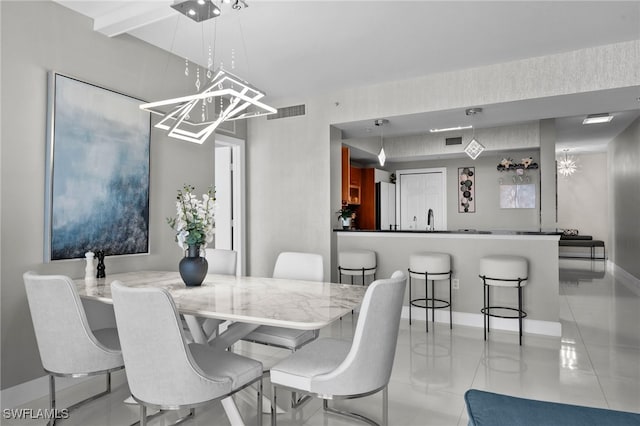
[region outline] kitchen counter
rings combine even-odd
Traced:
[[[336,241],[336,252],[355,249],[374,250],[377,254],[377,278],[389,277],[395,270],[407,271],[411,254],[421,252],[438,252],[449,253],[452,259],[453,279],[458,280],[459,288],[453,290],[453,310],[454,324],[473,326],[482,328],[483,320],[480,310],[483,304],[482,282],[478,276],[480,259],[487,255],[508,254],[522,256],[529,261],[529,278],[524,289],[524,310],[529,314],[524,322],[524,332],[556,336],[560,336],[561,328],[559,317],[559,245],[560,233],[553,230],[530,231],[488,230],[415,231],[369,230],[351,230],[335,229]],[[491,293],[496,305],[509,306],[514,304],[517,298],[512,289],[500,288]],[[492,318],[492,328],[512,330],[517,330],[517,321]],[[424,296],[425,285],[423,280],[413,280],[413,297]],[[436,282],[436,296],[448,294],[448,284]],[[448,322],[448,310],[436,310],[436,322]],[[413,318],[425,318],[425,309],[413,308],[412,312]],[[408,318],[409,303],[406,296],[403,317]],[[337,270],[337,265],[332,269]]]
[[[332,231],[335,232],[361,232],[384,233],[398,233],[421,234],[452,234],[475,235],[477,234],[482,235],[545,235],[560,236],[562,232],[554,230],[544,231],[546,230],[538,231],[516,230],[483,230],[469,229],[447,230],[435,230],[431,231],[427,230],[375,230],[353,229],[347,229],[337,228]]]

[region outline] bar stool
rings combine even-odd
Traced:
[[[519,323],[519,343],[522,344],[522,320],[528,315],[522,310],[523,300],[523,296],[522,289],[528,279],[528,264],[527,259],[519,256],[507,255],[493,255],[481,258],[480,263],[480,273],[479,277],[483,280],[484,294],[484,304],[482,310],[484,321],[484,341],[487,337],[487,334],[490,330],[489,317],[495,317],[515,319],[517,318]],[[499,306],[491,306],[490,301],[490,286],[501,287],[518,288],[518,308]],[[499,309],[511,311],[515,311],[516,315],[502,315],[490,312],[493,309]]]
[[[445,253],[431,252],[422,252],[410,255],[409,278],[409,320],[410,326],[412,321],[411,306],[414,306],[432,310],[432,322],[435,322],[435,309],[440,309],[449,307],[450,325],[450,330],[452,327],[452,288],[451,277],[452,273],[451,266],[451,256]],[[434,281],[446,280],[449,279],[449,300],[435,298]],[[412,299],[412,278],[425,280],[425,297]],[[431,298],[429,298],[428,283],[431,279]],[[428,315],[426,319],[426,332],[428,332]]]
[[[342,276],[344,275],[351,276],[351,284],[354,284],[354,276],[362,276],[362,285],[366,284],[365,280],[366,276],[372,276],[374,281],[377,267],[376,254],[374,251],[364,250],[351,250],[349,251],[342,251],[338,253],[338,260],[339,282],[342,283]]]

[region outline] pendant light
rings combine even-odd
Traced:
[[[376,126],[380,127],[380,150],[378,156],[378,158],[380,166],[384,166],[386,159],[386,155],[384,151],[384,145],[383,128],[382,126],[387,123],[388,123],[388,120],[384,119],[377,119],[373,122]]]
[[[558,173],[565,177],[570,176],[577,171],[577,165],[572,157],[568,157],[567,153],[570,149],[563,149],[564,155],[564,159],[558,162]]]

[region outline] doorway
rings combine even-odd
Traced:
[[[245,202],[246,198],[245,177],[245,140],[222,135],[216,135],[215,148],[215,175],[214,179],[216,194],[216,231],[214,243],[214,248],[233,250],[238,253],[237,275],[246,275]]]

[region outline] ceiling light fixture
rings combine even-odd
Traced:
[[[475,138],[475,128],[473,128],[472,138],[463,151],[474,161],[486,148]],[[476,108],[469,108],[464,111],[467,116],[474,116],[482,112],[484,110],[478,107]]]
[[[559,161],[557,166],[558,170],[558,173],[565,177],[571,176],[573,174],[577,171],[577,165],[575,161],[574,161],[572,157],[568,157],[567,153],[570,149],[563,149],[564,155],[564,159]]]
[[[223,121],[235,120],[269,114],[276,113],[276,109],[259,101],[265,94],[245,81],[223,69],[219,69],[215,74],[209,87],[199,93],[192,95],[143,104],[139,108],[164,117],[154,127],[168,131],[168,136],[191,142],[202,144]],[[220,98],[220,110],[215,120],[206,120],[204,113],[202,122],[189,121],[190,114],[200,102],[204,111],[207,106],[207,99]],[[258,111],[246,111],[252,105],[258,108]],[[163,110],[162,107],[174,107],[168,111]]]
[[[380,131],[381,137],[380,135],[381,147],[378,156],[378,158],[380,166],[384,166],[386,159],[386,155],[384,151],[383,125],[389,122],[385,119],[377,119],[373,122],[376,126],[380,127]]]
[[[470,126],[460,126],[445,128],[433,128],[429,130],[432,133],[446,132],[450,131],[461,130],[469,129],[473,127],[474,126],[468,125]]]
[[[162,117],[154,127],[167,131],[167,136],[187,141],[202,144],[215,130],[223,122],[277,113],[276,109],[262,102],[265,93],[220,66],[215,72],[212,70],[214,62],[213,49],[209,46],[207,66],[204,75],[203,89],[201,93],[200,67],[196,65],[195,94],[142,104],[140,108]],[[220,9],[209,0],[189,0],[175,3],[171,7],[199,22],[220,15]],[[244,0],[236,0],[232,8],[236,10],[248,6]],[[189,60],[185,59],[185,75],[189,76]],[[232,69],[234,64],[232,51]],[[191,117],[200,116],[199,120]]]
[[[178,1],[171,5],[172,8],[183,14],[196,22],[200,22],[219,16],[221,13],[220,9],[210,0],[185,0],[183,1]]]
[[[593,114],[589,115],[583,120],[583,124],[598,124],[607,123],[613,120],[613,116],[608,113],[603,113],[601,114]]]

